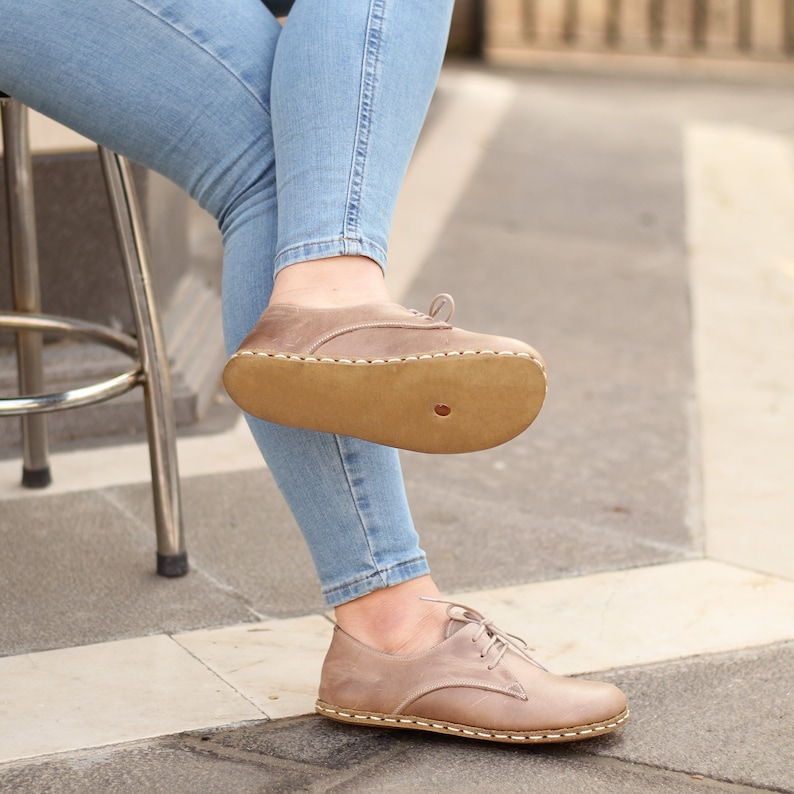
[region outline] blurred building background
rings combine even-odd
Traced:
[[[737,72],[767,74],[791,72],[794,65],[794,0],[458,0],[449,50],[458,55],[485,56],[489,61],[501,64],[558,67],[603,67],[644,71]]]

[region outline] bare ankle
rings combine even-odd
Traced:
[[[380,266],[371,259],[361,256],[339,256],[300,263],[284,268],[276,276],[270,305],[284,303],[322,308],[391,301]]]
[[[444,639],[444,631],[447,621],[445,605],[421,599],[423,597],[438,598],[440,594],[432,579],[427,576],[374,592],[336,608],[336,617],[338,625],[349,634],[367,646],[393,655],[409,655],[429,649]]]

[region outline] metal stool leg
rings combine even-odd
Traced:
[[[176,448],[175,422],[166,350],[152,291],[148,253],[141,215],[129,165],[123,157],[100,147],[100,157],[118,236],[132,303],[143,372],[158,551],[157,558],[157,573],[166,576],[180,576],[187,572],[188,566],[183,534]]]
[[[36,235],[32,167],[27,124],[27,108],[15,100],[2,99],[2,126],[3,134],[13,299],[15,312],[37,314],[41,313],[38,255]],[[23,458],[22,485],[33,488],[45,487],[51,482],[46,415],[22,416]],[[19,387],[21,395],[39,394],[44,391],[42,355],[42,334],[37,331],[18,331],[16,335]]]

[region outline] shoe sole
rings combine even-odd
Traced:
[[[613,718],[600,722],[580,726],[534,731],[501,731],[441,721],[432,721],[419,717],[397,714],[384,714],[348,709],[342,709],[318,700],[315,709],[318,714],[343,723],[376,727],[409,729],[456,735],[479,740],[518,744],[558,743],[580,741],[609,733],[624,725],[629,719],[628,708]]]
[[[225,389],[238,406],[255,417],[278,424],[357,437],[380,444],[419,452],[446,453],[470,452],[494,447],[516,437],[532,423],[542,407],[546,391],[546,376],[542,364],[528,353],[462,352],[373,361],[286,355],[255,351],[239,351],[227,362],[223,377]]]

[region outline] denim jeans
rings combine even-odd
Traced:
[[[276,271],[298,262],[335,255],[365,255],[386,267],[388,232],[400,185],[430,101],[444,53],[453,0],[296,0],[283,27],[259,0],[0,0],[0,89],[88,137],[167,176],[183,188],[217,219],[224,241],[223,305],[225,341],[229,352],[234,351],[267,305]],[[333,606],[429,572],[406,501],[397,451],[355,439],[272,425],[249,417],[250,428],[312,552],[327,604]]]

